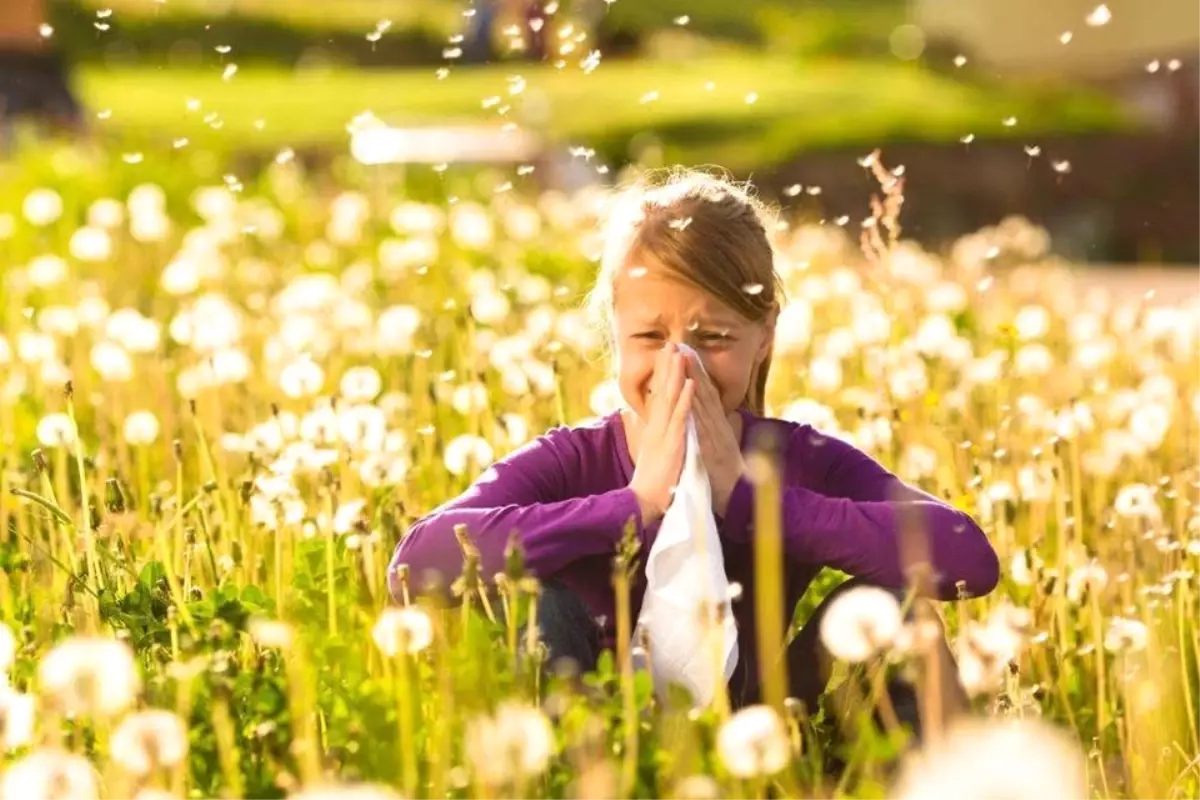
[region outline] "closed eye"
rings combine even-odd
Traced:
[[[661,333],[656,331],[644,331],[633,334],[633,338],[647,340],[655,340],[653,341],[661,340],[663,337]]]

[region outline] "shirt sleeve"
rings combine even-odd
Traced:
[[[577,451],[565,441],[571,432],[565,429],[544,435],[490,466],[466,491],[414,523],[396,547],[389,570],[389,583],[395,596],[400,591],[395,579],[396,566],[407,565],[417,581],[432,570],[447,586],[461,575],[463,554],[454,531],[458,525],[466,526],[467,537],[480,552],[481,574],[488,581],[505,566],[504,551],[514,531],[523,550],[526,565],[533,574],[545,576],[582,557],[614,553],[630,521],[634,523],[639,537],[644,534],[637,500],[631,489],[623,488],[592,496],[571,497],[567,481],[581,473]]]
[[[805,425],[797,427],[788,438],[784,454],[785,474],[802,478],[784,482],[782,515],[784,554],[795,562],[828,566],[885,587],[904,588],[909,584],[902,565],[900,528],[902,523],[924,535],[924,557],[918,554],[910,560],[932,562],[935,593],[942,599],[956,599],[960,581],[970,596],[987,595],[999,580],[999,560],[985,534],[971,516],[907,484],[855,446]],[[727,508],[724,530],[733,540],[748,541],[753,534],[754,488],[744,476],[736,485]]]

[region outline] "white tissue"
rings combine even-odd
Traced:
[[[695,704],[703,708],[712,702],[717,678],[713,639],[705,640],[704,609],[710,618],[718,603],[722,609],[720,628],[709,622],[709,635],[719,641],[723,680],[727,684],[738,661],[737,631],[729,598],[729,584],[712,507],[710,483],[701,458],[694,416],[688,418],[685,459],[678,484],[646,562],[647,587],[638,623],[648,634],[650,665],[657,693],[662,697],[670,684],[680,684],[691,692]],[[695,353],[685,345],[679,346],[686,357]]]

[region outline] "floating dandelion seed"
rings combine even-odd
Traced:
[[[93,24],[96,29],[101,32],[107,32],[111,27],[109,23],[99,22],[94,22]]]
[[[501,100],[501,97],[497,95],[493,95],[483,99],[481,103],[482,108],[487,109],[492,108],[500,104]]]
[[[253,121],[253,126],[256,130],[261,131],[266,127],[266,121],[262,119],[257,119]]]
[[[813,196],[819,196],[822,192],[822,188],[819,186],[808,186],[805,190],[808,195]]]
[[[111,8],[103,8],[96,11],[97,18],[104,19],[111,17],[113,12]]]
[[[1002,124],[1006,127],[1012,127],[1016,125],[1018,121],[1017,117],[1013,116],[1009,116],[1002,120]]]
[[[711,81],[707,81],[704,85],[704,89],[710,92],[716,89],[716,82],[709,80]]]
[[[961,137],[959,141],[964,144],[969,144],[973,142],[975,138],[974,134],[969,133]]]
[[[1070,31],[1064,31],[1059,37],[1060,42],[1065,45],[1071,41],[1073,37],[1073,33]]]
[[[435,76],[437,80],[444,80],[448,77],[450,73],[450,69],[445,67],[439,67],[435,72]]]
[[[1086,17],[1086,22],[1089,26],[1098,27],[1105,25],[1113,18],[1110,10],[1106,4],[1100,4],[1093,9]]]
[[[142,162],[144,158],[143,154],[140,152],[136,152],[132,153],[127,153],[122,155],[122,159],[125,163],[133,165],[134,164],[138,164]]]
[[[642,104],[647,104],[656,101],[660,98],[660,93],[656,90],[651,90],[642,96],[639,102]]]
[[[1039,156],[1041,154],[1041,150],[1040,146],[1032,145],[1034,146],[1025,146],[1024,151],[1030,158],[1034,158]]]
[[[222,55],[225,55],[231,52],[232,47],[228,45],[218,45],[213,48],[216,52]]]
[[[442,52],[442,57],[446,59],[456,59],[462,56],[463,50],[458,47],[444,48]]]
[[[48,24],[44,23],[39,26],[39,35],[43,38],[50,38],[54,32],[54,28]]]
[[[1145,69],[1149,73],[1155,73],[1159,71],[1160,67],[1160,62],[1158,59],[1154,59],[1147,64]]]
[[[848,223],[850,219],[849,215],[843,215],[838,217],[834,220],[835,224],[839,226],[844,226]]]
[[[238,65],[230,63],[224,68],[222,78],[224,81],[228,81],[238,72]]]
[[[803,190],[803,186],[800,184],[794,184],[786,187],[783,191],[784,194],[789,197],[797,197]]]
[[[521,76],[511,76],[508,78],[509,88],[508,90],[511,95],[516,95],[522,93],[528,84],[525,78]]]
[[[382,32],[378,31],[374,31],[366,34],[365,39],[370,42],[373,43],[379,42],[382,37]]]
[[[765,287],[759,283],[750,283],[742,286],[742,291],[749,295],[754,296],[761,294]]]
[[[285,147],[276,155],[275,162],[282,165],[290,162],[294,159],[295,153],[291,147]]]
[[[599,65],[601,60],[601,51],[593,49],[589,52],[585,58],[581,60],[580,65],[585,74],[589,74],[595,70]]]
[[[103,109],[97,113],[97,118],[103,120],[111,119],[112,113],[111,109]]]
[[[1167,67],[1170,72],[1175,72],[1182,68],[1182,64],[1181,60],[1177,58],[1173,58],[1167,62]]]
[[[195,111],[199,109],[201,105],[201,100],[194,98],[187,98],[185,102],[185,106],[188,111]]]
[[[759,98],[758,92],[749,92],[744,99],[746,104],[750,105],[756,103]]]
[[[535,171],[535,165],[521,165],[517,167],[517,172],[518,176],[525,176],[530,174]]]
[[[688,25],[690,21],[690,17],[687,15],[681,15],[676,17],[675,17],[673,21],[675,25],[682,26]]]
[[[969,62],[966,56],[959,54],[954,57],[953,62],[954,66],[960,68],[964,66]]]
[[[1052,167],[1054,171],[1060,174],[1066,174],[1070,172],[1072,167],[1070,161],[1065,159],[1063,160],[1058,160],[1052,161]]]
[[[682,231],[689,227],[692,222],[692,218],[690,217],[672,220],[667,224],[672,230]]]
[[[180,149],[187,146],[189,143],[189,138],[184,137],[173,140],[172,146],[176,149]]]

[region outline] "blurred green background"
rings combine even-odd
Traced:
[[[894,0],[799,2],[795,0],[657,0],[559,4],[546,30],[556,45],[565,26],[587,35],[556,69],[552,51],[543,64],[531,64],[526,53],[508,48],[504,29],[525,22],[520,3],[498,4],[487,65],[469,64],[469,51],[455,61],[443,57],[471,32],[470,4],[442,0],[307,2],[279,0],[77,0],[52,3],[55,36],[78,70],[78,86],[90,106],[112,111],[105,127],[112,134],[160,144],[183,136],[211,147],[248,151],[344,145],[346,122],[366,108],[393,124],[496,121],[496,110],[481,107],[485,97],[506,94],[506,77],[520,73],[540,111],[519,118],[557,140],[586,142],[607,162],[624,159],[634,138],[652,132],[670,161],[716,162],[740,172],[779,164],[809,147],[900,139],[953,142],[966,135],[1004,135],[1006,118],[1020,118],[1022,136],[1043,132],[1115,130],[1130,122],[1104,93],[1045,78],[1014,83],[953,65],[951,54],[904,61],[893,54],[892,34],[906,19],[908,4]],[[585,76],[578,63],[593,49],[601,53],[601,66]],[[186,98],[201,98],[206,114],[186,114]],[[99,9],[113,10],[102,33],[93,24]],[[209,112],[221,114],[221,129],[202,122]],[[452,76],[439,81],[433,70],[451,63]],[[367,41],[383,19],[391,23],[375,41]],[[236,76],[222,80],[228,64],[237,64]]]

